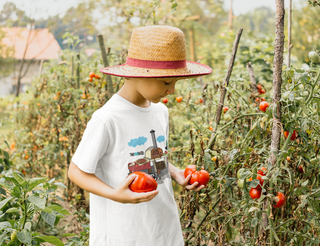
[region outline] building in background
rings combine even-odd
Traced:
[[[4,46],[13,49],[13,57],[15,61],[13,65],[13,72],[8,76],[0,78],[0,97],[15,92],[17,84],[21,62],[24,60],[24,63],[22,71],[21,86],[21,91],[25,91],[27,86],[31,84],[32,78],[39,76],[39,72],[41,71],[43,62],[53,59],[58,59],[61,49],[57,41],[47,28],[42,29],[38,29],[15,27],[10,28],[6,27],[1,29],[5,34],[5,35],[1,42]]]

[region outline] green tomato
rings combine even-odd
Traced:
[[[309,58],[311,62],[312,61],[314,63],[318,63],[320,61],[320,57],[319,56],[315,51],[311,51],[309,54]]]
[[[13,241],[14,242],[17,237],[17,235],[16,237],[17,232],[15,229],[11,234],[11,241]]]
[[[304,97],[308,96],[309,95],[308,91],[303,91],[302,94]]]
[[[237,178],[240,179],[241,175],[245,170],[244,168],[240,168],[237,173]]]
[[[238,187],[242,189],[244,185],[244,179],[238,179]]]

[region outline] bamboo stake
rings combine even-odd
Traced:
[[[243,29],[244,28],[240,28],[234,42],[233,47],[231,58],[229,64],[228,70],[226,76],[224,80],[223,89],[222,87],[220,99],[217,110],[216,117],[215,122],[216,120],[216,126],[214,130],[211,135],[211,137],[209,141],[208,148],[210,149],[214,144],[216,136],[216,132],[220,122],[221,114],[225,98],[226,92],[226,87],[228,86],[229,82],[232,72],[234,63],[236,56],[238,46],[241,36]]]
[[[108,62],[106,50],[105,48],[103,35],[99,34],[101,35],[97,35],[100,47],[102,57],[103,61],[105,67],[109,67],[109,63]],[[110,75],[105,75],[103,76],[107,79],[107,83],[105,88],[107,92],[108,89],[109,98],[114,94],[112,80]]]

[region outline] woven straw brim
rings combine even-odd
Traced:
[[[129,66],[125,64],[111,67],[107,67],[100,70],[103,73],[107,74],[121,77],[144,78],[156,78],[175,77],[179,77],[179,79],[187,78],[192,77],[196,77],[210,74],[212,71],[211,67],[199,63],[187,61],[187,67],[178,69],[158,69],[142,68]]]

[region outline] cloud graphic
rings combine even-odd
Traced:
[[[157,141],[160,143],[164,141],[165,140],[165,136],[164,135],[160,135],[162,136],[157,137]]]
[[[145,144],[147,140],[147,138],[142,136],[142,137],[137,138],[129,140],[131,141],[127,143],[129,144],[128,145],[132,147],[136,147],[138,145],[140,146]]]

